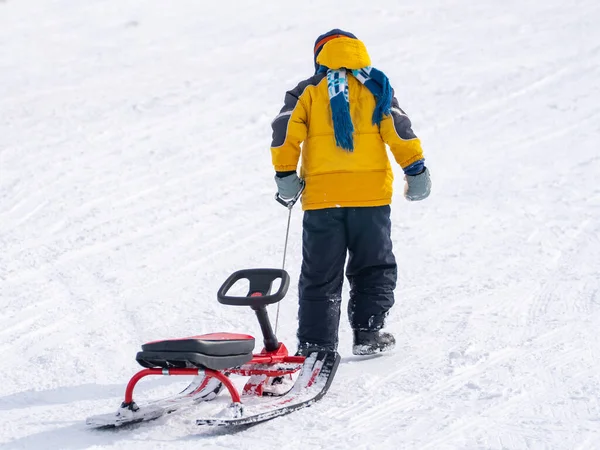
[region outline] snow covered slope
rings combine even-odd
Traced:
[[[364,2],[294,2],[249,0],[242,2],[107,0],[66,1],[0,0],[0,353],[3,364],[0,386],[0,448],[5,449],[285,449],[596,449],[600,447],[600,93],[600,4],[597,0]],[[274,189],[270,159],[270,122],[280,108],[284,92],[311,74],[314,37],[334,27],[349,29],[365,42],[375,65],[389,74],[402,107],[411,115],[416,133],[422,138],[435,187],[431,199],[411,205],[402,199],[399,171],[393,207],[395,252],[401,269],[397,298],[388,326],[400,343],[394,354],[363,361],[351,356],[350,329],[344,320],[340,330],[342,363],[328,396],[314,407],[234,435],[195,427],[193,413],[111,433],[85,430],[85,416],[116,409],[128,377],[139,369],[133,358],[140,344],[148,340],[217,331],[260,332],[250,311],[217,305],[215,292],[234,269],[280,265],[287,212],[272,200]],[[296,304],[295,285],[281,305],[279,337],[294,346]],[[294,211],[287,268],[295,279],[300,269],[300,210]],[[182,380],[161,379],[142,383],[139,393],[150,396],[176,391]]]

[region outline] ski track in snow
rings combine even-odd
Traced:
[[[88,2],[0,0],[0,349],[4,365],[0,393],[0,450],[8,449],[350,449],[600,449],[600,347],[596,338],[600,323],[600,190],[598,186],[600,126],[600,5],[592,0],[532,2],[479,2],[428,0],[415,5],[346,3],[342,7],[313,0],[298,4],[252,0],[236,5],[186,1],[166,5],[154,1]],[[250,310],[218,305],[215,291],[231,272],[244,267],[280,267],[287,212],[275,203],[269,150],[271,121],[280,108],[284,92],[312,72],[311,49],[315,36],[335,26],[352,31],[365,41],[375,65],[387,72],[423,143],[434,184],[433,196],[423,203],[408,204],[401,197],[401,175],[398,169],[393,209],[393,235],[400,272],[396,303],[387,323],[399,342],[393,353],[370,358],[351,357],[351,332],[344,316],[340,330],[341,366],[327,397],[309,409],[233,433],[194,426],[197,410],[110,432],[86,430],[84,417],[117,409],[129,377],[138,370],[134,357],[143,341],[218,331],[261,333]],[[281,306],[278,337],[295,350],[297,289],[294,282]],[[137,401],[168,395],[185,386],[185,379],[144,380],[137,389]],[[301,264],[301,212],[294,212],[286,267],[295,280]],[[205,407],[213,412],[227,404],[224,397]]]

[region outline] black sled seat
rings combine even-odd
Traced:
[[[196,367],[217,370],[232,368],[246,363],[252,359],[252,354],[255,344],[254,338],[249,335],[233,333],[211,333],[198,336],[150,342],[142,345],[142,351],[137,353],[136,359],[139,364],[147,368],[192,368]]]

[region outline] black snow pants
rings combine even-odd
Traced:
[[[394,293],[397,277],[397,268],[392,249],[391,236],[390,205],[377,207],[359,207],[333,208],[305,211],[303,222],[303,258],[299,286],[299,320],[298,339],[301,346],[317,346],[332,350],[337,350],[341,300],[345,261],[348,254],[346,273],[350,286],[350,296],[348,304],[348,316],[352,329],[363,330],[378,330],[383,327],[385,318],[394,303]]]

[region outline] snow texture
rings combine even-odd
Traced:
[[[235,2],[109,0],[0,0],[0,349],[3,367],[0,385],[0,449],[420,449],[600,449],[600,39],[600,4],[597,0],[364,2],[246,0]],[[239,268],[281,266],[287,212],[275,201],[270,151],[270,123],[281,107],[285,91],[313,73],[312,46],[316,36],[334,27],[350,30],[366,43],[375,66],[386,72],[422,140],[433,181],[433,195],[422,203],[403,201],[401,173],[397,167],[393,208],[393,236],[400,272],[396,303],[387,325],[399,341],[393,354],[370,359],[351,356],[351,330],[344,320],[340,328],[341,365],[327,397],[310,408],[234,434],[194,426],[194,411],[111,433],[86,430],[84,417],[117,409],[128,378],[139,369],[133,357],[145,341],[220,331],[260,332],[251,310],[218,305],[215,292],[228,275]],[[279,337],[295,350],[296,282],[280,306]],[[177,392],[187,381],[167,377],[140,382],[137,401]],[[297,280],[301,258],[301,211],[294,209],[286,269]]]

